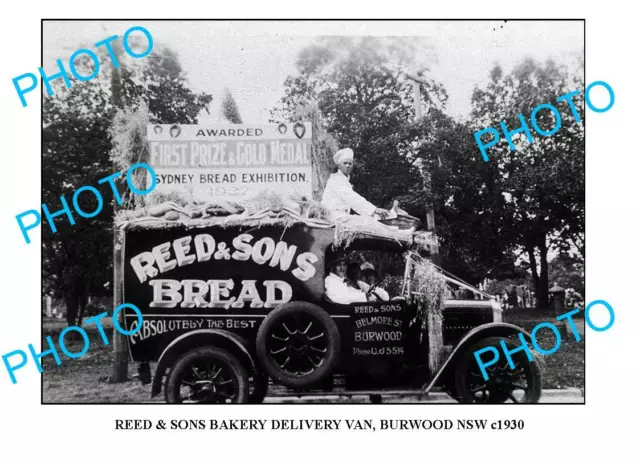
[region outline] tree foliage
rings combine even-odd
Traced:
[[[73,193],[82,186],[89,185],[98,188],[104,200],[101,213],[92,218],[82,218],[72,210],[76,225],[70,225],[66,214],[54,219],[57,232],[53,233],[47,224],[42,226],[43,273],[46,277],[44,291],[61,295],[66,300],[68,324],[77,324],[89,295],[106,295],[111,291],[106,284],[112,281],[112,216],[114,195],[106,183],[98,187],[98,180],[110,175],[123,166],[114,167],[114,161],[110,155],[112,148],[110,133],[119,107],[133,111],[141,106],[148,108],[149,121],[161,123],[196,123],[197,114],[211,101],[211,95],[197,94],[190,90],[175,54],[167,48],[158,45],[150,55],[142,59],[132,60],[123,55],[118,43],[113,45],[121,65],[115,73],[107,54],[101,55],[101,71],[94,79],[84,82],[73,80],[70,90],[57,85],[55,96],[44,98],[42,135],[43,143],[43,166],[42,197],[52,214],[63,207],[59,196],[64,196],[71,208]],[[96,197],[85,191],[78,199],[80,207],[88,214],[98,208]],[[91,74],[91,63],[81,58],[75,63],[83,75]]]
[[[521,133],[512,136],[517,150],[511,150],[504,138],[489,151],[490,161],[483,163],[478,149],[473,152],[477,158],[473,169],[478,170],[482,178],[480,193],[488,206],[484,210],[480,204],[477,211],[492,215],[486,226],[494,229],[499,237],[504,238],[503,246],[522,253],[531,273],[539,305],[544,307],[548,301],[548,255],[551,250],[565,250],[572,245],[584,256],[584,133],[582,125],[574,117],[567,104],[555,102],[557,98],[575,90],[584,89],[582,77],[571,77],[566,68],[550,61],[541,64],[527,58],[506,76],[498,66],[491,72],[492,82],[484,89],[475,89],[472,99],[474,131],[489,126],[498,127],[501,120],[512,131],[523,125],[518,118],[519,113],[523,115],[533,136],[533,144]],[[554,135],[543,136],[535,132],[531,120],[531,114],[536,105],[552,102],[561,113],[561,127]],[[537,113],[536,120],[541,130],[549,131],[556,126],[554,114],[547,109]],[[574,99],[575,106],[583,119],[583,94],[579,93]]]
[[[443,268],[470,283],[478,283],[486,278],[505,279],[522,277],[524,273],[514,265],[516,259],[509,236],[501,217],[504,206],[504,199],[494,182],[493,166],[478,159],[473,134],[468,125],[453,120],[432,110],[425,117],[419,131],[428,135],[419,148],[417,155],[423,163],[425,172],[431,173],[430,192],[430,204],[434,206],[437,223],[437,233],[440,240],[440,251]]]
[[[390,208],[393,200],[399,200],[402,208],[417,216],[424,217],[426,213],[426,189],[424,178],[414,157],[417,135],[414,134],[414,118],[412,84],[406,77],[403,64],[408,62],[407,49],[402,47],[403,41],[385,40],[369,37],[333,37],[322,39],[301,51],[297,61],[298,75],[288,77],[285,82],[285,94],[280,102],[280,106],[272,111],[272,121],[296,121],[301,108],[315,108],[317,112],[315,126],[326,143],[318,155],[318,162],[325,167],[333,166],[331,158],[336,148],[351,147],[356,155],[356,168],[352,176],[353,187],[378,206]],[[424,77],[425,70],[417,71],[428,82],[424,90],[424,106],[445,104],[447,96],[440,84]]]
[[[548,300],[548,256],[551,250],[575,250],[584,255],[584,134],[582,125],[574,120],[568,105],[556,102],[556,98],[583,87],[582,77],[571,77],[567,69],[550,61],[541,64],[527,59],[506,75],[498,65],[491,72],[489,85],[473,90],[471,123],[455,120],[446,114],[447,95],[442,85],[429,77],[425,69],[416,70],[405,42],[373,38],[334,37],[322,39],[302,50],[298,57],[298,73],[285,80],[285,93],[278,107],[272,110],[272,121],[298,121],[304,117],[314,117],[314,128],[327,143],[318,149],[314,160],[322,179],[326,180],[335,148],[349,146],[355,150],[357,166],[351,179],[355,189],[378,206],[387,207],[396,198],[409,213],[423,218],[430,207],[435,208],[443,266],[466,281],[478,283],[486,278],[521,281],[530,273],[540,305],[544,307]],[[518,151],[511,151],[504,141],[490,149],[491,160],[486,163],[482,160],[473,133],[488,126],[499,127],[500,120],[512,131],[519,126],[518,113],[524,114],[535,141],[529,144],[520,134],[513,137]],[[555,103],[563,115],[560,131],[549,137],[536,134],[530,121],[531,110],[541,103]],[[405,73],[407,69],[426,83],[420,85],[424,118],[414,121],[413,88]],[[535,119],[542,130],[550,130],[554,125],[553,113],[542,109]],[[583,100],[579,94],[573,101],[581,113]]]
[[[549,262],[549,281],[550,285],[557,284],[566,289],[572,288],[583,296],[585,295],[585,277],[584,262],[581,258],[574,256],[566,252],[561,252]]]
[[[221,109],[222,115],[225,119],[231,123],[236,124],[242,124],[243,122],[236,102],[233,96],[228,88],[225,88],[223,100],[221,105]]]

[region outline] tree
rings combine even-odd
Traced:
[[[419,217],[425,217],[427,208],[425,179],[414,157],[418,137],[413,129],[412,84],[405,78],[404,69],[410,62],[411,44],[404,39],[386,40],[370,37],[332,37],[321,39],[301,51],[298,57],[298,76],[288,76],[285,82],[285,93],[280,102],[280,106],[272,110],[272,121],[293,121],[299,118],[300,108],[309,107],[317,108],[317,121],[315,126],[321,130],[322,136],[329,135],[333,141],[325,146],[316,162],[329,166],[332,153],[329,147],[351,147],[356,154],[356,169],[351,177],[354,188],[376,205],[389,208],[395,199],[399,200],[402,208]],[[446,94],[441,85],[429,79],[425,91],[425,106],[437,103],[442,106],[446,101]],[[418,70],[418,74],[424,78],[424,70]]]
[[[561,252],[549,262],[549,282],[557,284],[566,289],[571,288],[578,292],[583,296],[585,295],[585,283],[584,262],[582,259],[565,252]]]
[[[528,142],[523,133],[512,136],[517,150],[511,150],[503,135],[501,142],[489,150],[490,160],[484,163],[477,147],[474,151],[477,162],[466,167],[477,172],[482,180],[479,193],[486,201],[488,208],[476,207],[478,213],[489,214],[488,227],[493,227],[506,247],[510,241],[514,251],[523,254],[531,273],[539,307],[546,307],[548,302],[549,272],[548,255],[551,250],[566,250],[573,241],[578,252],[584,254],[584,135],[582,123],[577,122],[566,104],[557,103],[556,98],[583,87],[582,76],[570,77],[566,69],[550,60],[541,65],[528,58],[506,76],[498,66],[493,69],[490,84],[484,89],[475,88],[472,99],[474,130],[483,129],[488,126],[499,127],[499,122],[504,121],[507,128],[514,130],[522,125],[517,114],[523,115],[534,138],[533,143]],[[538,104],[555,103],[562,116],[561,128],[554,134],[546,137],[535,132],[530,119],[531,112]],[[548,109],[537,113],[536,120],[541,130],[550,131],[556,123],[553,114]],[[573,99],[578,112],[583,113],[583,98],[581,93]]]
[[[225,87],[223,101],[222,100],[221,110],[223,117],[231,123],[236,124],[242,124],[243,122],[238,109],[237,104],[234,98],[229,89]]]
[[[431,108],[416,130],[426,135],[415,156],[421,161],[425,171],[431,173],[429,204],[434,206],[438,222],[438,233],[442,266],[450,272],[470,283],[478,283],[487,278],[499,280],[521,278],[523,274],[515,265],[516,257],[512,250],[512,243],[504,226],[501,216],[504,206],[504,198],[496,188],[494,165],[479,162],[472,130],[467,123],[457,122],[435,109]]]
[[[109,145],[106,133],[109,122],[108,96],[98,83],[91,81],[75,86],[61,99],[45,98],[43,110],[43,201],[52,213],[62,208],[60,196],[64,196],[68,203],[76,190],[85,185],[96,185],[98,180],[111,174],[109,159]],[[67,321],[69,325],[78,324],[79,311],[83,311],[89,295],[103,295],[106,291],[103,284],[109,281],[110,257],[110,216],[104,212],[92,219],[84,219],[75,214],[76,224],[71,226],[66,216],[56,218],[55,223],[58,232],[53,233],[49,227],[42,226],[43,272],[49,274],[52,290],[63,296],[67,309]],[[94,212],[97,207],[97,200],[86,194],[78,199],[83,212]],[[110,199],[110,193],[103,189],[99,189],[105,199]]]
[[[112,146],[109,134],[118,106],[136,110],[143,102],[148,106],[151,122],[194,124],[198,114],[212,99],[211,95],[196,94],[190,90],[174,52],[156,43],[153,53],[142,59],[127,59],[126,55],[116,50],[121,65],[116,75],[106,52],[101,57],[101,71],[94,79],[84,82],[73,80],[71,89],[66,89],[58,83],[55,95],[44,99],[43,114],[43,201],[52,213],[62,208],[60,196],[64,195],[69,205],[74,191],[85,185],[95,186],[101,192],[104,203],[101,214],[87,220],[74,213],[75,225],[70,225],[65,214],[55,219],[56,233],[42,225],[43,272],[51,277],[48,282],[55,291],[63,296],[67,305],[67,321],[69,325],[79,324],[88,295],[103,295],[110,291],[104,284],[112,281],[112,218],[113,194],[107,185],[98,186],[98,180],[113,173]],[[86,193],[79,197],[79,206],[86,212],[93,212],[98,207],[95,198]],[[81,74],[91,75],[92,65],[88,57],[82,57],[75,63]],[[137,152],[134,157],[145,156]],[[119,98],[112,98],[114,92]]]
[[[350,146],[355,150],[357,167],[352,178],[355,189],[374,203],[389,208],[393,199],[399,200],[403,209],[415,216],[425,219],[428,209],[435,206],[444,267],[469,282],[479,282],[489,274],[499,279],[521,277],[523,272],[514,266],[515,257],[496,230],[501,227],[497,221],[486,224],[487,212],[474,209],[475,205],[483,206],[487,199],[481,195],[482,178],[478,176],[473,133],[467,124],[457,122],[446,115],[447,95],[441,84],[428,77],[426,70],[414,64],[415,43],[402,39],[388,41],[375,38],[342,38],[323,39],[301,51],[297,60],[298,75],[288,77],[285,82],[285,94],[280,101],[280,105],[272,110],[272,122],[310,120],[324,143],[314,147],[314,166],[317,182],[314,188],[317,198],[323,192],[323,181],[334,166],[331,157],[338,147]],[[427,83],[420,86],[423,118],[415,121],[412,83],[406,77],[406,69]]]

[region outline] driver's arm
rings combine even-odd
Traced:
[[[384,289],[377,287],[376,288],[374,292],[378,297],[381,300],[386,301],[390,300],[390,296],[389,295]]]

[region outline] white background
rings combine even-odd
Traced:
[[[0,326],[0,355],[40,341],[40,240],[26,246],[14,215],[40,205],[40,104],[31,98],[27,108],[21,107],[10,79],[26,72],[36,72],[40,62],[40,18],[102,18],[163,17],[240,18],[361,17],[384,18],[493,18],[507,14],[511,18],[546,17],[587,18],[586,83],[601,79],[611,84],[616,94],[616,104],[604,115],[587,111],[587,302],[604,298],[616,309],[616,323],[605,333],[590,332],[587,346],[586,405],[471,406],[455,405],[285,405],[198,407],[158,405],[124,406],[41,406],[40,375],[31,363],[19,372],[19,384],[12,385],[4,369],[0,366],[0,442],[3,446],[1,463],[148,463],[171,464],[197,460],[220,463],[364,463],[502,463],[555,465],[575,460],[616,464],[637,463],[637,393],[639,365],[635,350],[639,323],[638,311],[637,189],[638,184],[637,121],[637,21],[629,2],[538,1],[534,2],[386,2],[377,8],[372,2],[186,2],[110,2],[4,2],[2,15],[0,89],[3,167],[0,208],[3,310]],[[217,418],[398,419],[524,419],[525,431],[450,432],[324,432],[114,431],[115,419],[148,419]],[[604,315],[593,315],[597,322],[605,321]]]

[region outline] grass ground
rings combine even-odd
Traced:
[[[57,366],[53,357],[49,356],[42,359],[43,367],[43,403],[141,403],[150,401],[150,385],[142,386],[137,378],[137,364],[129,364],[129,375],[130,381],[124,383],[110,384],[108,380],[111,374],[113,361],[112,328],[111,322],[105,318],[102,321],[110,342],[108,346],[104,344],[97,330],[92,325],[86,328],[90,341],[89,351],[80,358],[72,360],[61,354],[62,365]],[[64,320],[45,320],[43,327],[43,337],[51,336],[53,341],[57,342],[60,331],[65,327]],[[83,342],[81,338],[66,345],[70,352],[78,352],[82,350]],[[69,340],[65,337],[65,343]]]
[[[561,345],[555,353],[542,357],[543,363],[543,389],[578,388],[584,390],[585,372],[584,320],[575,319],[576,325],[581,333],[581,341],[577,342],[570,331],[568,335],[563,334]],[[539,323],[543,321],[556,322],[554,312],[540,312],[536,310],[517,310],[507,311],[503,314],[503,321],[514,324],[529,332]],[[536,335],[536,339],[542,349],[549,350],[553,348],[556,342],[555,337],[550,329],[541,329]]]
[[[112,362],[111,323],[106,318],[102,320],[110,341],[109,345],[105,346],[97,330],[91,325],[86,328],[90,339],[89,352],[74,361],[61,354],[62,365],[58,366],[50,355],[42,360],[44,370],[43,375],[43,403],[141,403],[150,401],[150,385],[142,386],[137,378],[137,364],[129,363],[129,374],[130,380],[124,383],[112,384],[108,383],[112,368]],[[570,387],[584,389],[584,336],[581,342],[576,342],[572,335],[563,338],[562,343],[558,351],[551,355],[543,357],[543,389],[556,389]],[[506,312],[503,321],[515,324],[529,331],[540,321],[553,321],[552,315],[521,312]],[[43,337],[50,336],[57,343],[59,333],[65,326],[64,320],[53,320],[45,319],[43,327]],[[548,329],[538,332],[537,340],[542,348],[548,349],[554,346],[555,338]],[[67,348],[74,353],[82,349],[82,339],[68,343]],[[153,363],[151,367],[153,373],[155,368]]]

